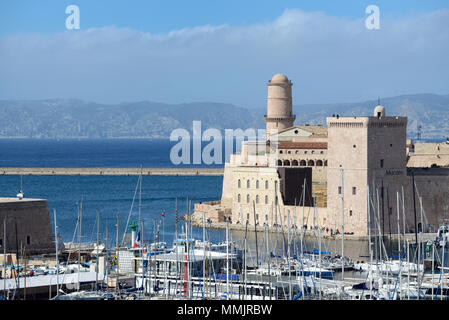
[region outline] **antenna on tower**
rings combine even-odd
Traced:
[[[419,125],[418,121],[417,124],[417,140],[421,140],[422,132],[422,125]]]

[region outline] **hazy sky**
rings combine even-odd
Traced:
[[[0,99],[76,98],[109,103],[146,100],[173,103],[200,101],[226,102],[245,107],[264,107],[266,103],[266,82],[276,73],[285,73],[293,82],[293,98],[295,104],[309,103],[350,102],[409,93],[430,93],[449,94],[449,1],[271,1],[260,0],[254,1],[184,1],[11,1],[0,2]],[[380,8],[380,30],[369,30],[364,26],[367,15],[364,10],[371,3]],[[65,8],[73,3],[80,8],[80,30],[67,30]]]

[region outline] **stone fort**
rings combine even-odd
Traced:
[[[0,250],[2,254],[4,250],[8,253],[15,253],[19,255],[25,249],[27,255],[51,253],[55,252],[55,247],[54,238],[50,221],[50,215],[46,200],[29,198],[0,198]],[[4,231],[6,226],[6,236]]]
[[[246,225],[320,228],[330,233],[342,231],[342,221],[344,221],[344,233],[365,235],[376,230],[383,235],[397,232],[398,223],[402,232],[429,231],[435,230],[449,214],[449,143],[416,143],[406,138],[407,117],[389,116],[386,109],[382,104],[375,107],[372,116],[357,116],[345,117],[334,115],[326,119],[326,127],[306,125],[294,126],[295,116],[292,109],[292,83],[284,74],[276,74],[268,83],[266,126],[266,141],[242,141],[241,151],[232,155],[225,165],[221,200],[196,204],[193,216],[194,221],[201,225],[204,216],[214,222],[224,222],[226,218],[233,225]]]

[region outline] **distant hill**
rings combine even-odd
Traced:
[[[184,128],[191,131],[193,120],[201,120],[203,131],[208,128],[226,129],[243,128],[265,128],[263,116],[266,112],[266,108],[248,109],[228,104],[212,102],[197,102],[173,105],[146,101],[109,105],[73,99],[50,99],[46,100],[16,100],[12,101],[0,100],[0,137],[57,138],[167,138],[175,128]],[[411,137],[416,138],[417,122],[422,126],[422,136],[429,140],[449,137],[449,95],[423,94],[414,94],[381,99],[381,104],[386,107],[387,115],[408,116],[408,133]],[[333,114],[346,115],[372,115],[376,100],[357,103],[347,103],[295,105],[293,109],[296,116],[296,124],[325,124],[326,117]]]
[[[415,94],[413,95],[404,95],[381,99],[381,103],[386,109],[387,116],[395,115],[408,117],[407,132],[410,138],[416,138],[418,124],[422,126],[422,138],[429,139],[437,139],[449,137],[449,95],[423,94]],[[296,115],[296,122],[300,123],[321,124],[325,124],[326,117],[333,114],[338,114],[344,116],[367,115],[372,116],[374,107],[378,104],[377,99],[363,102],[340,104],[326,104],[304,105],[298,105],[293,108]]]

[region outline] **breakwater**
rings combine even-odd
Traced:
[[[110,176],[139,176],[142,170],[142,175],[149,176],[149,175],[160,176],[223,176],[223,168],[141,168],[64,168],[20,168],[6,167],[4,168],[0,168],[0,175],[33,175],[40,176],[38,175],[83,176],[95,176],[99,175]]]

